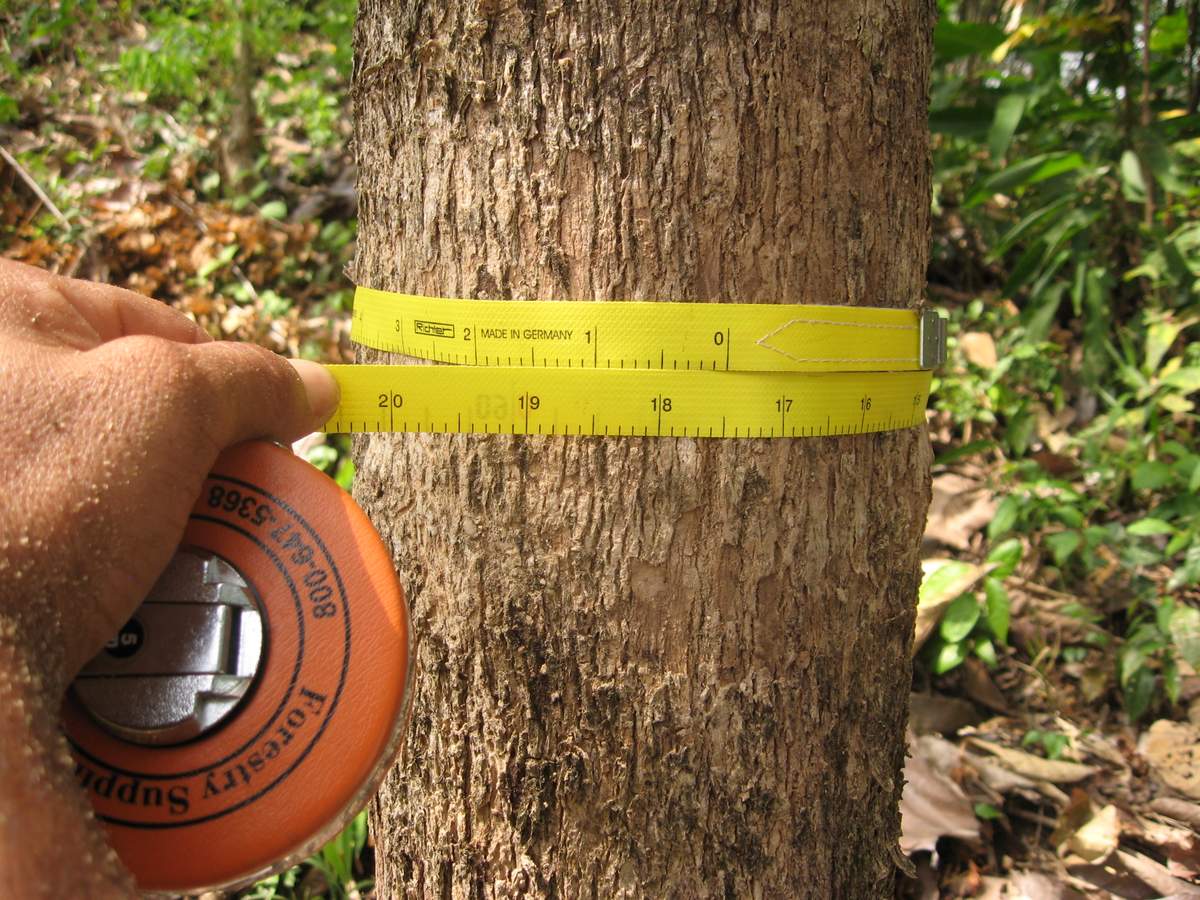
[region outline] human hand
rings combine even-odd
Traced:
[[[337,385],[318,364],[285,360],[258,346],[214,341],[192,321],[163,304],[114,287],[62,278],[8,260],[0,260],[0,434],[4,434],[4,462],[9,475],[0,509],[0,641],[12,636],[37,660],[44,688],[55,697],[132,613],[174,553],[203,480],[223,448],[261,436],[289,442],[319,427],[337,403]]]
[[[58,277],[0,258],[0,427],[8,476],[0,502],[0,896],[117,898],[134,896],[133,882],[104,840],[73,777],[71,759],[56,720],[63,691],[80,668],[129,617],[173,555],[203,481],[221,449],[258,436],[290,441],[320,426],[337,403],[337,384],[318,364],[286,361],[259,347],[213,341],[199,327],[171,308],[125,290]]]

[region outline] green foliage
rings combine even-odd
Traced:
[[[1178,702],[1181,685],[1180,660],[1194,669],[1200,668],[1200,609],[1176,603],[1172,598],[1160,598],[1153,602],[1144,604],[1134,612],[1125,641],[1119,655],[1119,683],[1130,719],[1138,720],[1162,698],[1172,703]]]
[[[1006,460],[1000,503],[986,534],[992,544],[1010,534],[1022,535],[1034,549],[1043,572],[1070,589],[1115,559],[1127,577],[1126,604],[1097,623],[1125,638],[1116,668],[1129,715],[1137,719],[1161,697],[1172,700],[1182,648],[1170,621],[1190,622],[1197,611],[1161,594],[1200,584],[1200,466],[1195,398],[1200,388],[1200,347],[1192,343],[1200,318],[1200,118],[1196,108],[1197,60],[1185,10],[1159,0],[1149,3],[1149,29],[1143,28],[1141,6],[1060,0],[1018,10],[996,3],[969,6],[982,19],[966,20],[959,2],[941,0],[930,118],[934,151],[935,212],[941,217],[930,279],[960,290],[964,279],[977,298],[951,311],[951,372],[935,383],[934,406],[957,426],[973,429],[973,452],[996,451]],[[995,339],[997,363],[989,368],[970,362],[957,343],[974,331]],[[943,628],[933,671],[950,668],[966,654]],[[980,628],[965,600],[952,606],[951,637]],[[1047,454],[1075,465],[1046,465]]]
[[[960,594],[945,608],[938,629],[924,649],[924,658],[933,673],[939,675],[949,672],[974,655],[992,669],[998,664],[998,648],[1007,644],[1010,619],[1010,598],[1002,580],[1012,573],[1021,559],[1022,551],[1019,541],[1007,540],[994,547],[986,559],[989,571],[982,581],[982,591],[971,589]],[[969,564],[951,561],[927,574],[920,589],[922,598],[947,593],[946,588],[962,577]]]
[[[1071,741],[1068,735],[1062,733],[1032,729],[1022,737],[1022,747],[1035,747],[1041,750],[1048,759],[1055,760],[1061,759],[1065,751],[1070,747]]]
[[[355,469],[350,454],[350,443],[348,435],[328,435],[323,442],[314,446],[305,453],[306,460],[332,477],[338,485],[347,491],[351,490]]]
[[[301,864],[258,882],[252,887],[238,894],[242,900],[287,900],[324,897],[330,900],[340,900],[369,892],[374,881],[364,873],[361,861],[366,847],[368,830],[367,813],[363,810],[341,832],[313,856]]]

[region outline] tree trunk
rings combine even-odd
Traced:
[[[388,778],[373,812],[379,897],[880,897],[892,890],[920,537],[929,491],[927,436],[916,429],[858,437],[786,440],[609,439],[378,435],[356,443],[356,495],[392,546],[413,608],[418,667],[413,717],[402,760]],[[915,307],[925,277],[930,181],[925,124],[933,5],[927,0],[362,0],[357,31],[353,95],[360,176],[360,240],[355,281],[375,287],[448,297],[825,303]]]

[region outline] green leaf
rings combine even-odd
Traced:
[[[955,643],[963,641],[970,634],[980,617],[980,609],[977,601],[972,593],[964,593],[951,603],[944,612],[939,629],[942,639],[948,643]]]
[[[1015,496],[1009,495],[1004,497],[998,505],[994,515],[987,529],[987,536],[990,542],[1010,531],[1016,523],[1020,508],[1020,504]]]
[[[994,119],[988,137],[989,149],[992,159],[999,160],[1005,157],[1028,102],[1028,95],[1015,93],[1004,96],[997,105]]]
[[[994,117],[994,109],[990,106],[980,105],[971,107],[957,106],[931,110],[929,114],[929,126],[932,133],[983,141],[988,132]]]
[[[1139,720],[1147,711],[1153,698],[1156,681],[1156,676],[1152,669],[1142,667],[1138,669],[1134,675],[1123,688],[1123,693],[1127,715],[1133,721]]]
[[[1181,178],[1178,166],[1172,152],[1155,132],[1143,132],[1140,148],[1140,156],[1145,162],[1156,180],[1168,191],[1185,196],[1190,196],[1196,192],[1195,186]]]
[[[1148,536],[1174,534],[1176,530],[1171,524],[1161,519],[1146,517],[1128,526],[1126,530],[1128,534],[1139,536]]]
[[[997,565],[990,575],[997,579],[1002,579],[1012,574],[1024,554],[1021,542],[1015,538],[1011,538],[994,547],[987,556],[986,561]]]
[[[259,211],[261,216],[268,219],[277,220],[285,218],[288,213],[287,204],[280,200],[273,200],[261,206]]]
[[[998,819],[1002,817],[1001,811],[991,804],[979,802],[974,804],[973,809],[975,814],[979,819],[989,821]]]
[[[1186,46],[1188,31],[1186,13],[1185,9],[1179,9],[1174,14],[1160,16],[1152,30],[1149,44],[1151,52],[1167,55],[1172,55]]]
[[[1169,558],[1180,552],[1188,546],[1194,540],[1195,536],[1191,531],[1178,531],[1168,543],[1163,552],[1164,556]]]
[[[1056,214],[1061,212],[1078,202],[1078,195],[1069,190],[1049,204],[1028,215],[1007,231],[996,243],[992,250],[992,254],[998,258],[1020,239],[1037,227],[1055,218]]]
[[[1138,672],[1145,669],[1147,661],[1155,649],[1152,645],[1146,642],[1129,642],[1122,648],[1120,654],[1119,677],[1120,684],[1124,687],[1131,682]]]
[[[1200,581],[1200,542],[1194,542],[1186,552],[1183,564],[1177,567],[1168,581],[1168,589],[1174,590]]]
[[[945,674],[964,662],[967,656],[967,650],[965,642],[943,644],[938,650],[934,658],[933,667],[934,673],[938,675]]]
[[[1079,531],[1065,531],[1048,534],[1044,537],[1044,542],[1050,550],[1057,566],[1062,567],[1070,556],[1081,546],[1083,538]]]
[[[1170,622],[1169,630],[1177,651],[1194,669],[1200,669],[1200,610],[1190,606],[1180,605],[1174,609]]]
[[[936,55],[941,62],[946,62],[966,56],[989,54],[1005,40],[1005,34],[1001,28],[991,25],[966,22],[953,22],[942,15],[934,27],[933,42]]]
[[[1155,612],[1155,625],[1160,635],[1166,635],[1170,633],[1170,621],[1176,609],[1174,599],[1167,598],[1160,602]]]
[[[1080,154],[1072,151],[1038,155],[1014,164],[984,180],[971,194],[965,206],[970,207],[978,205],[997,193],[1007,193],[1017,188],[1038,183],[1081,168],[1086,162]]]
[[[1082,528],[1085,521],[1084,515],[1079,510],[1072,506],[1058,506],[1053,509],[1053,516],[1069,528]]]
[[[1037,422],[1036,418],[1031,410],[1023,406],[1023,407],[1009,416],[1005,437],[1014,456],[1024,456],[1035,434]]]
[[[1139,159],[1132,150],[1125,150],[1122,155],[1120,161],[1120,171],[1122,182],[1122,189],[1124,198],[1132,202],[1143,202],[1146,197],[1146,187]]]
[[[1200,390],[1200,367],[1190,366],[1176,370],[1162,379],[1162,384],[1179,390],[1185,394],[1189,394]]]
[[[1070,739],[1066,734],[1055,732],[1044,733],[1041,738],[1041,742],[1048,758],[1052,760],[1060,759],[1070,743]]]
[[[990,576],[984,580],[986,619],[990,631],[1001,644],[1006,644],[1010,622],[1010,600],[1003,583],[997,578]]]
[[[1172,704],[1178,703],[1181,691],[1181,674],[1177,665],[1173,659],[1169,659],[1164,662],[1162,671],[1164,692]]]
[[[1143,371],[1149,376],[1158,372],[1162,359],[1177,339],[1184,329],[1195,323],[1195,320],[1178,321],[1165,316],[1149,322],[1146,332],[1143,367]]]
[[[937,566],[926,571],[919,589],[919,606],[926,606],[946,601],[960,593],[975,582],[971,576],[978,570],[977,566],[959,560],[935,560],[922,565]]]
[[[216,256],[211,258],[197,268],[197,277],[201,279],[207,279],[214,273],[227,265],[236,257],[239,247],[235,244],[230,244],[223,247]]]
[[[996,668],[998,664],[998,659],[994,644],[989,638],[977,638],[974,642],[973,651],[978,658],[990,669]]]
[[[935,466],[943,466],[955,461],[968,458],[993,449],[997,446],[993,440],[983,439],[952,447],[938,454],[935,458]]]
[[[1167,464],[1160,461],[1147,461],[1139,464],[1134,469],[1132,479],[1132,485],[1135,490],[1157,490],[1168,484],[1171,480],[1171,469]]]

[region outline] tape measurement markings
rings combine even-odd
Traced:
[[[921,369],[921,318],[913,310],[854,307],[625,301],[617,302],[559,302],[444,299],[392,293],[360,287],[356,290],[353,317],[354,341],[374,348],[445,363],[485,366],[808,372],[853,371],[911,371]]]
[[[864,433],[916,426],[923,423],[931,376],[928,371],[893,373],[819,373],[705,372],[554,369],[490,369],[482,367],[345,365],[329,367],[344,392],[341,405],[325,429],[332,432],[442,432],[665,437],[799,437]]]
[[[934,312],[875,308],[748,304],[451,300],[390,293],[361,287],[356,290],[352,332],[356,342],[378,349],[448,364],[443,366],[363,365],[328,367],[342,387],[342,403],[325,427],[330,432],[418,432],[616,436],[781,438],[866,433],[922,425],[933,369],[945,351],[944,323]]]

